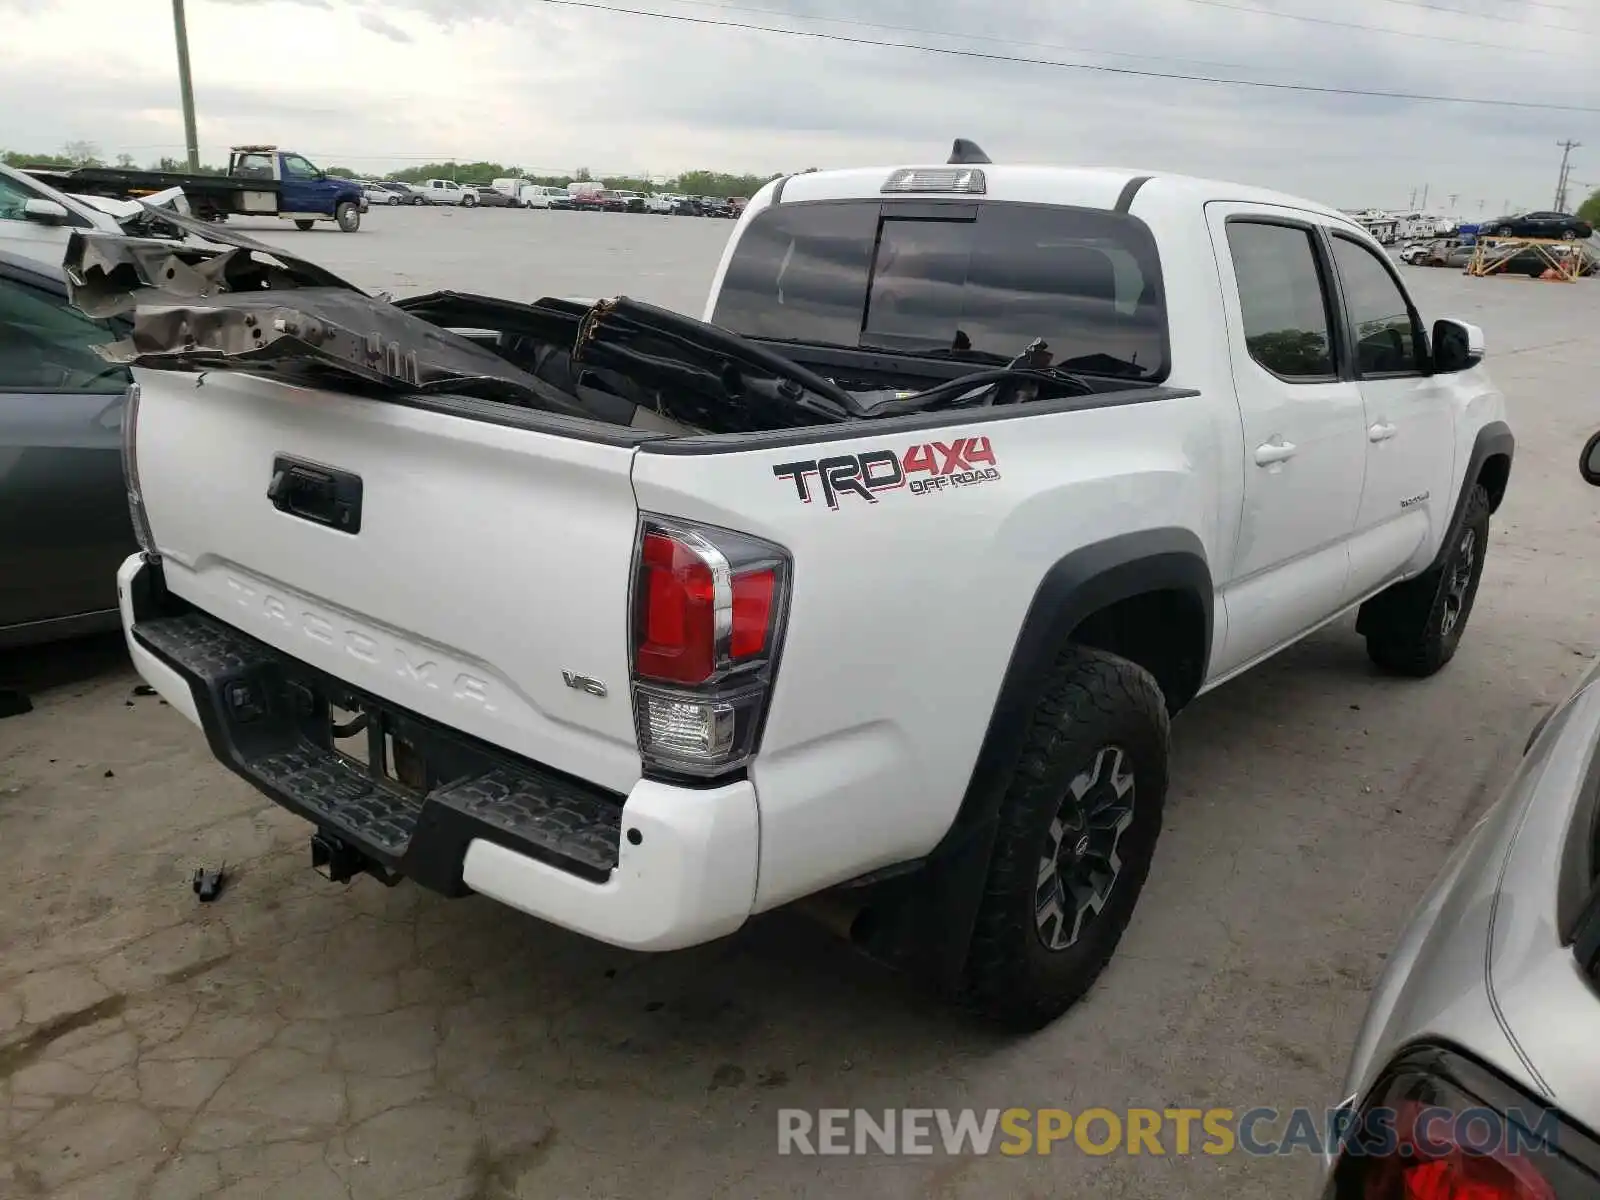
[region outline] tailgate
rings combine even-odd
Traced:
[[[235,627],[358,688],[526,757],[623,793],[639,778],[640,764],[630,709],[626,619],[637,512],[630,477],[634,448],[476,420],[432,409],[326,391],[225,370],[196,374],[139,370],[138,471],[148,517],[172,593]],[[602,686],[568,686],[564,673]]]

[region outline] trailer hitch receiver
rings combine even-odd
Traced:
[[[311,838],[312,869],[333,883],[349,883],[359,874],[368,873],[387,886],[394,887],[402,878],[336,835],[319,829]]]

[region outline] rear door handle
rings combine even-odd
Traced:
[[[1380,422],[1370,426],[1368,430],[1369,441],[1376,443],[1390,439],[1397,433],[1397,427],[1393,424]]]
[[[1297,446],[1289,442],[1275,439],[1257,447],[1254,454],[1256,465],[1267,466],[1285,461],[1293,457],[1297,452]]]

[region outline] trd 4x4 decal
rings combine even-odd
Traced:
[[[830,509],[837,510],[842,496],[853,495],[875,505],[879,493],[903,489],[921,495],[997,480],[1000,476],[989,437],[982,436],[914,445],[902,453],[884,449],[774,465],[774,476],[792,481],[799,500],[810,504],[814,487]]]

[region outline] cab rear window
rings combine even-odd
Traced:
[[[1148,228],[1132,216],[1101,210],[995,202],[937,204],[856,200],[778,205],[761,212],[741,235],[712,315],[716,323],[748,337],[997,362],[1014,358],[1038,337],[1047,342],[1057,364],[1087,372],[1159,381],[1168,371],[1168,337],[1158,253]]]

